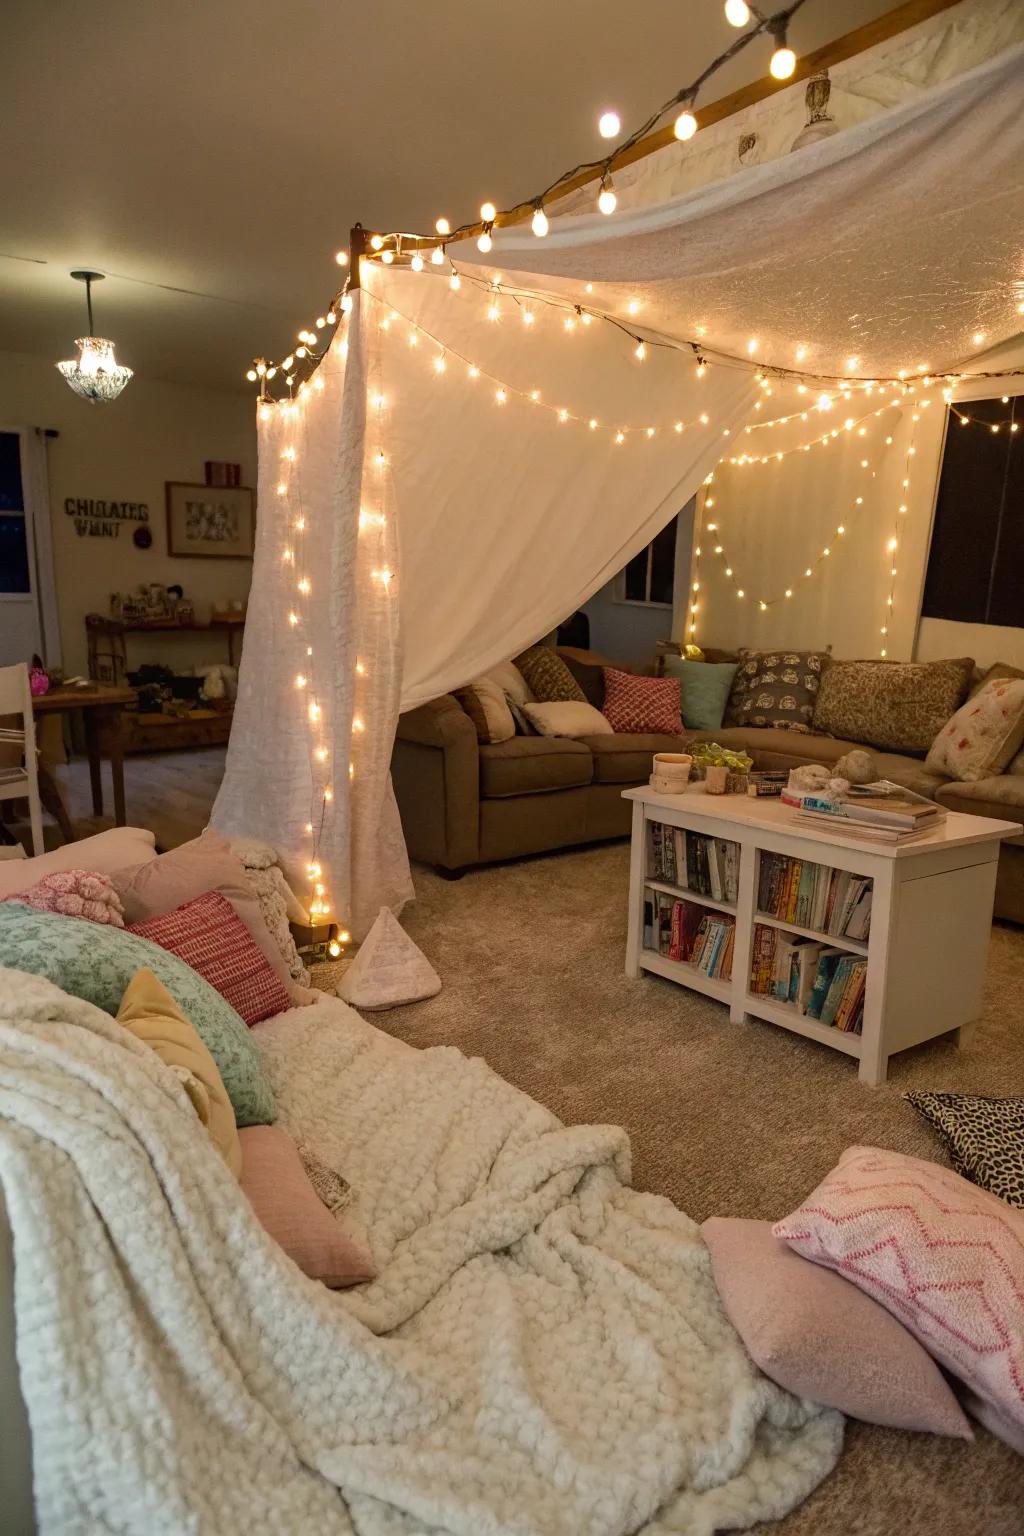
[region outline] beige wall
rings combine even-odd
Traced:
[[[141,582],[179,583],[195,604],[199,620],[208,619],[211,605],[248,596],[252,561],[168,557],[166,540],[165,481],[203,482],[206,459],[241,463],[243,484],[256,485],[256,437],[252,398],[244,394],[195,389],[133,378],[118,402],[94,406],[74,395],[48,360],[24,354],[0,352],[0,426],[55,428],[60,435],[48,445],[52,541],[64,667],[69,673],[86,671],[85,614],[91,611],[108,613],[110,592],[131,590]],[[67,497],[148,503],[153,546],[140,551],[131,540],[135,523],[124,523],[117,538],[80,536],[63,506]],[[227,659],[225,639],[214,636],[141,637],[130,642],[129,665],[157,659],[181,667]]]
[[[844,432],[827,447],[815,446],[766,465],[718,466],[711,491],[715,505],[704,512],[697,639],[711,646],[832,646],[835,656],[876,658],[884,645],[890,659],[971,655],[984,666],[998,659],[1024,666],[1024,629],[922,620],[920,614],[946,419],[940,390],[935,388],[929,406],[916,412],[909,401],[869,423],[865,440]],[[845,401],[824,416],[811,409],[810,420],[740,436],[740,451],[791,449],[849,416],[862,417],[864,405]],[[956,401],[1024,392],[1024,378],[1008,378],[964,386],[956,393]],[[1024,367],[1024,342],[1018,341],[975,361],[978,368]],[[712,552],[716,539],[722,544],[747,596],[739,600]],[[898,532],[894,605],[887,622],[891,562],[886,543]],[[794,595],[761,612],[757,597],[774,598],[789,587]],[[904,469],[910,464],[906,515],[898,516]],[[825,562],[817,559],[825,544],[833,551]],[[847,529],[841,540],[834,535],[840,521]],[[707,530],[708,520],[719,523],[714,537]],[[808,580],[802,573],[810,565],[816,573]],[[871,460],[867,472],[860,467],[864,455]]]

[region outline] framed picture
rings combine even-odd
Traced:
[[[168,553],[173,556],[232,558],[252,558],[254,551],[254,492],[249,486],[218,487],[188,483],[166,482]]]

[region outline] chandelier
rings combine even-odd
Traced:
[[[109,340],[92,335],[93,325],[91,286],[93,282],[103,280],[103,274],[92,271],[77,270],[70,273],[71,278],[85,283],[89,335],[75,340],[79,351],[78,359],[59,362],[55,365],[75,393],[93,403],[103,403],[115,400],[132,377],[133,370],[117,363],[114,353],[114,344]]]

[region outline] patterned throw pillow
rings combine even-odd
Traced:
[[[144,966],[154,973],[195,1028],[214,1059],[240,1126],[273,1122],[276,1113],[274,1097],[258,1044],[237,1013],[216,990],[178,957],[130,931],[77,918],[40,912],[19,903],[0,903],[0,964],[46,977],[65,992],[90,1002],[115,1018],[131,979]]]
[[[782,650],[760,651],[742,649],[723,722],[731,726],[771,727],[805,733],[810,733],[821,677],[831,661],[827,652]]]
[[[529,688],[534,700],[542,702],[571,701],[586,702],[585,694],[572,675],[565,663],[551,647],[535,646],[516,658],[515,665]]]
[[[218,891],[210,891],[187,902],[172,911],[129,926],[129,931],[149,940],[177,956],[208,982],[249,1026],[291,1007],[291,1000],[272,967],[227,900]]]
[[[926,761],[927,768],[964,782],[977,781],[1000,773],[1008,766],[1024,740],[1024,680],[995,679],[985,684],[957,711],[932,743]]]
[[[806,1258],[837,1271],[892,1312],[939,1363],[971,1388],[1020,1434],[1024,1429],[1024,1329],[1021,1325],[1024,1290],[1024,1213],[936,1164],[885,1150],[855,1145],[844,1152],[837,1166],[793,1214],[776,1224],[772,1232]]]
[[[833,661],[823,677],[813,719],[814,731],[896,752],[924,754],[965,699],[974,666],[971,657],[923,663],[876,661]]]
[[[1024,1209],[1024,1098],[993,1098],[964,1094],[916,1091],[907,1093],[904,1098],[943,1136],[952,1164],[958,1173],[1015,1207]]]
[[[683,729],[680,708],[680,686],[677,679],[640,677],[611,668],[604,668],[605,693],[604,714],[616,733],[648,733],[682,735]]]

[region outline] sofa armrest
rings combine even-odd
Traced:
[[[475,745],[476,733],[473,723],[452,694],[446,694],[399,716],[396,734],[398,740],[438,747],[455,746],[459,741],[470,738]]]
[[[450,869],[460,869],[479,860],[479,758],[476,727],[453,695],[445,695],[399,716],[392,761],[392,777],[410,857]]]

